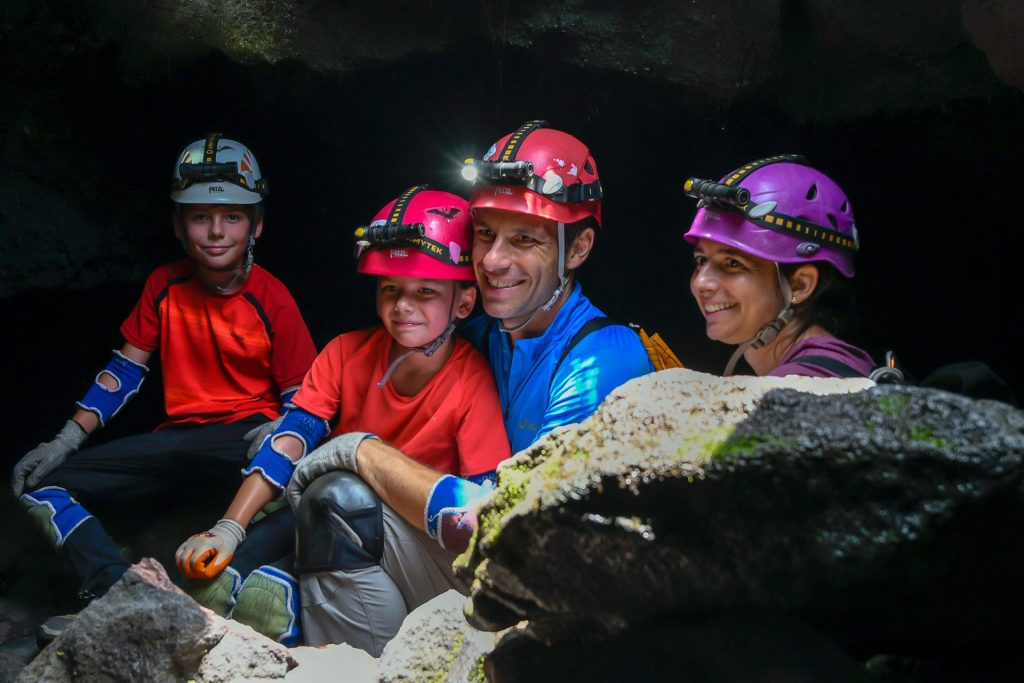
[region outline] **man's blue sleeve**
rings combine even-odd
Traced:
[[[557,427],[582,421],[591,415],[610,392],[627,381],[654,371],[647,352],[636,333],[627,327],[614,325],[596,331],[588,335],[576,345],[562,363],[552,383],[549,406],[537,438]]]

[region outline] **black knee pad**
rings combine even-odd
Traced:
[[[384,542],[383,512],[381,499],[357,474],[344,471],[336,471],[320,476],[305,490],[295,514],[297,532],[296,555],[296,571],[300,574],[328,571],[339,569],[348,570],[365,568],[378,564],[383,554]]]

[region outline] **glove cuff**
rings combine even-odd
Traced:
[[[57,439],[69,446],[76,451],[85,443],[89,435],[76,421],[69,419],[63,426],[57,436]]]
[[[246,533],[244,529],[237,521],[226,518],[221,518],[214,526],[211,531],[215,530],[220,531],[232,537],[236,542],[236,546],[246,539]]]

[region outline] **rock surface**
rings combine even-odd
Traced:
[[[1020,583],[1004,585],[1021,544],[1012,540],[993,554],[984,520],[1014,516],[1024,522],[1017,492],[1024,469],[1024,414],[1009,407],[921,389],[881,387],[827,398],[791,390],[764,392],[787,383],[799,389],[844,390],[844,380],[716,378],[679,369],[639,378],[616,390],[590,420],[546,437],[502,468],[499,488],[481,510],[479,536],[457,565],[463,578],[472,581],[472,624],[496,630],[529,618],[534,636],[550,642],[585,632],[611,632],[659,615],[748,610],[778,610],[809,615],[819,622],[895,619],[904,629],[929,638],[926,615],[938,617],[931,629],[955,628],[947,637],[967,635],[986,614],[1005,623],[1010,614],[997,600],[1023,596]],[[952,589],[967,597],[951,606],[940,598]],[[997,590],[984,584],[1005,577]],[[901,621],[901,610],[911,610],[913,616]]]
[[[414,683],[424,681],[474,682],[484,680],[484,657],[494,649],[496,638],[495,634],[477,630],[468,624],[464,615],[466,597],[455,590],[450,590],[417,608],[406,617],[397,635],[385,648],[381,656],[379,679],[381,683]]]
[[[210,683],[251,679],[282,679],[294,664],[285,647],[258,634],[245,626],[224,620],[201,607],[170,582],[162,566],[156,561],[145,559],[134,565],[104,596],[91,602],[55,641],[45,648],[35,660],[21,672],[17,680],[22,683],[81,681],[178,681],[190,679]]]

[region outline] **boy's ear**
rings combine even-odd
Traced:
[[[458,300],[455,312],[457,318],[464,319],[470,315],[475,305],[478,290],[476,284],[471,284],[455,283],[459,290],[457,294]]]

